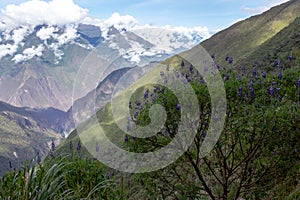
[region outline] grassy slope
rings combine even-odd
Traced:
[[[221,64],[221,65],[225,63],[225,58],[226,53],[227,54],[235,59],[235,63],[239,64],[240,61],[243,60],[253,54],[253,52],[279,32],[286,27],[298,17],[300,16],[300,0],[291,0],[291,1],[275,7],[259,15],[251,17],[250,18],[237,23],[230,27],[216,34],[212,37],[200,44],[210,53],[215,53],[217,63]]]
[[[287,61],[288,57],[292,55],[295,58],[299,60],[294,60],[294,62],[299,63],[300,61],[299,56],[300,58],[300,29],[299,31],[300,23],[300,17],[297,18],[297,19],[288,26],[282,30],[273,37],[263,44],[261,45],[252,52],[248,57],[241,60],[242,63],[245,63],[252,64],[253,60],[256,60],[261,61],[263,56],[267,58],[265,59],[272,61],[275,59],[279,59],[282,61]]]

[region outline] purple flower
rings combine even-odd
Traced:
[[[255,94],[253,89],[251,89],[250,92],[250,96],[251,98],[255,98]]]
[[[181,63],[181,67],[184,67],[185,65],[183,61]]]
[[[252,75],[255,76],[256,76],[256,70],[254,68],[252,71]]]
[[[300,78],[299,78],[296,83],[298,87],[299,85],[300,87]]]
[[[262,77],[265,78],[266,78],[266,72],[264,71],[262,71]]]
[[[239,73],[236,77],[236,80],[239,80],[241,78]]]
[[[155,102],[156,101],[156,97],[152,97],[152,102]]]
[[[259,79],[257,82],[258,86],[259,85],[261,84],[261,80]]]
[[[126,135],[124,139],[125,142],[128,142],[129,141],[129,137]]]
[[[132,117],[130,116],[128,116],[127,119],[128,121],[132,121]]]
[[[181,104],[178,103],[176,106],[176,110],[180,110],[181,108]]]
[[[204,125],[206,127],[208,127],[209,124],[207,123],[209,122],[205,122]]]
[[[70,150],[73,150],[73,145],[72,141],[70,141],[69,146]]]
[[[253,86],[253,80],[252,79],[249,81],[248,88],[252,88]]]
[[[192,74],[193,72],[193,66],[191,64],[189,69]]]
[[[96,150],[95,148],[96,152],[99,152],[99,146],[100,145],[96,144]]]
[[[183,84],[188,84],[188,80],[185,78],[182,79]]]
[[[236,94],[241,95],[242,94],[242,90],[243,90],[241,85],[238,89],[238,93]]]
[[[164,76],[164,72],[162,70],[160,73],[161,78],[162,77]]]
[[[273,86],[270,87],[268,92],[270,96],[274,97],[275,94]]]
[[[81,144],[80,139],[77,144],[77,149],[79,152],[81,148]]]
[[[205,138],[207,134],[204,130],[202,134],[203,138]]]
[[[169,79],[165,78],[164,83],[167,84],[168,84],[168,80]]]
[[[131,131],[131,127],[129,122],[127,125],[127,132],[130,132]]]
[[[134,115],[135,118],[137,118],[139,114],[139,111],[136,111]]]
[[[293,60],[293,56],[291,55],[288,57],[291,62]]]
[[[206,66],[204,66],[204,74],[208,71],[208,67]]]
[[[233,58],[231,56],[228,61],[230,65],[231,64],[233,63]]]
[[[280,63],[280,60],[275,59],[274,61],[274,65],[277,67],[279,67]]]
[[[129,102],[129,109],[132,109],[132,104],[133,103]]]
[[[229,57],[228,54],[226,54],[225,61],[228,61]]]
[[[53,152],[55,149],[55,144],[53,138],[52,141],[51,148]]]
[[[281,88],[280,90],[280,88],[276,88],[276,92],[279,93],[280,93]]]
[[[227,72],[225,76],[225,81],[229,79],[229,74]]]
[[[52,151],[50,151],[49,154],[51,158],[55,158],[55,157]]]
[[[278,99],[281,103],[282,100],[282,98],[281,94],[278,98]]]
[[[219,118],[218,117],[216,114],[214,117],[214,121],[217,122]]]
[[[278,75],[278,79],[281,80],[282,80],[282,75],[281,71]]]
[[[255,59],[254,65],[259,65],[259,62],[256,60]]]
[[[214,52],[211,56],[212,59],[215,59],[215,55]]]
[[[144,94],[144,99],[147,99],[149,94],[149,91],[148,88]]]
[[[243,65],[242,70],[242,76],[244,76],[245,72],[245,67]]]
[[[136,106],[140,106],[141,104],[141,102],[139,101],[137,101],[135,102]]]

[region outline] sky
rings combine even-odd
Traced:
[[[75,4],[83,9],[81,11],[94,18],[99,18],[103,20],[111,18],[114,13],[115,17],[120,16],[127,16],[127,19],[134,19],[135,23],[142,25],[148,24],[156,26],[163,26],[168,25],[172,26],[199,27],[206,27],[211,33],[225,28],[240,20],[262,12],[267,10],[271,7],[287,1],[288,0],[257,0],[253,1],[247,0],[60,0],[60,2],[64,1],[70,3],[67,5]],[[0,6],[2,15],[8,13],[6,6],[9,4],[19,5],[21,3],[26,2],[26,0],[0,0]],[[13,13],[15,8],[10,10],[11,16],[22,15],[22,12],[17,13]],[[30,0],[34,2],[39,2],[42,0]],[[48,0],[47,2],[54,1],[58,2],[59,0]],[[62,8],[67,12],[68,7]]]

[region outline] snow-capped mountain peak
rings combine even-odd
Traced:
[[[69,44],[74,44],[86,49],[91,49],[102,43],[107,44],[107,48],[118,51],[120,56],[126,59],[133,64],[146,64],[142,60],[151,57],[164,58],[164,55],[172,55],[181,51],[191,48],[210,36],[209,31],[204,27],[196,27],[192,28],[167,26],[161,27],[146,25],[139,25],[137,20],[132,16],[128,15],[121,16],[119,13],[113,13],[112,16],[105,20],[88,17],[88,10],[80,7],[71,0],[54,0],[46,2],[39,0],[32,0],[16,5],[9,5],[1,11],[0,18],[0,59],[9,55],[15,63],[25,62],[34,58],[42,57],[46,53],[50,51],[54,54],[53,63],[58,64],[64,55],[63,46]]]

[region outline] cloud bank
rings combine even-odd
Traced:
[[[60,47],[66,43],[73,42],[78,37],[77,30],[77,25],[80,23],[95,25],[100,27],[104,38],[108,36],[107,33],[112,25],[119,30],[125,29],[134,32],[139,35],[145,37],[149,37],[149,41],[159,47],[167,47],[171,50],[180,44],[186,43],[186,46],[194,45],[198,43],[203,39],[209,38],[211,35],[207,27],[199,27],[167,26],[163,26],[141,25],[136,18],[130,15],[121,15],[118,13],[113,13],[109,18],[105,19],[93,18],[89,16],[89,11],[75,4],[73,0],[52,0],[48,1],[36,0],[30,0],[18,5],[12,4],[8,5],[0,11],[0,59],[8,55],[13,56],[13,60],[17,63],[28,60],[36,56],[41,56],[43,51],[47,48],[54,51],[55,56],[60,59],[62,55]],[[27,36],[34,32],[35,27],[39,25],[45,25],[36,32],[36,36],[44,42],[41,46],[29,48],[22,52],[17,54],[18,50],[23,46]],[[48,44],[48,39],[55,39],[55,43]],[[158,37],[163,38],[160,41]]]
[[[34,26],[42,24],[55,25],[64,25],[78,22],[88,16],[88,10],[80,7],[73,2],[73,0],[54,0],[47,2],[39,0],[32,0],[16,5],[13,4],[5,6],[7,7],[1,11],[0,24],[0,30],[11,30],[22,25],[23,26]]]

